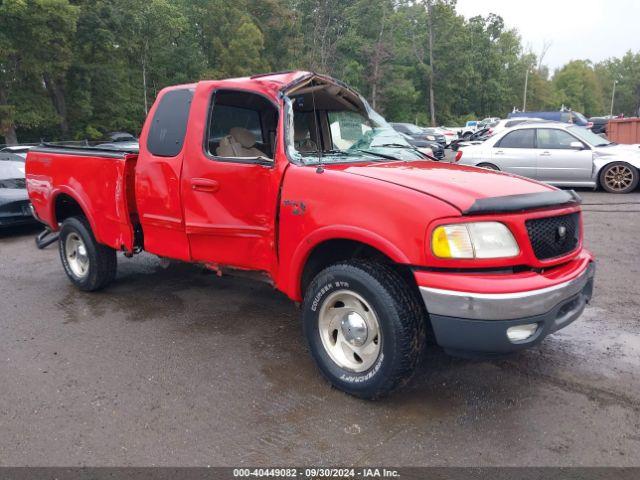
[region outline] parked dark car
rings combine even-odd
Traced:
[[[593,133],[600,134],[607,134],[608,123],[610,119],[606,117],[592,117],[588,119],[592,124],[591,128],[590,128]]]
[[[119,151],[124,151],[132,153],[139,153],[139,144],[137,140],[134,141],[118,141],[106,143],[101,143],[96,145],[96,147],[106,149],[111,149]]]
[[[25,159],[26,159],[27,152],[35,145],[14,145],[12,146],[3,146],[0,150],[0,154],[10,153],[15,154]]]
[[[125,132],[111,132],[106,135],[106,142],[137,142],[138,139],[133,135],[129,133]]]
[[[447,142],[445,136],[433,128],[422,128],[416,125],[409,123],[391,123],[390,125],[397,131],[406,135],[407,135],[416,140],[422,140],[430,142],[437,142],[444,148]]]
[[[423,129],[425,134],[428,141],[434,141],[442,145],[443,148],[446,147],[447,141],[445,135],[439,133],[437,129],[433,128],[428,128],[428,127]]]
[[[508,114],[508,118],[529,117],[538,118],[546,120],[564,123],[570,123],[589,128],[591,127],[591,123],[582,113],[575,111],[561,110],[559,111],[539,111],[513,112]]]
[[[462,138],[452,142],[450,148],[454,151],[458,151],[461,146],[465,146],[469,144],[469,142],[475,143],[479,143],[483,142],[492,136],[492,130],[490,127],[486,127],[479,130],[473,133],[469,136],[465,138]]]
[[[400,132],[402,136],[406,139],[408,143],[420,150],[423,149],[430,149],[437,160],[442,160],[445,156],[444,147],[441,143],[422,139],[418,139],[414,138],[409,135]]]
[[[0,152],[0,228],[14,226],[29,224],[34,224],[37,222],[32,215],[25,182],[25,159],[23,156],[9,152]]]

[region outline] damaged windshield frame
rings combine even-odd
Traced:
[[[351,91],[362,104],[363,109],[353,110],[332,110],[336,112],[352,112],[362,117],[363,121],[376,125],[370,131],[380,128],[379,133],[388,133],[389,140],[380,145],[373,145],[364,143],[357,148],[339,149],[333,139],[333,133],[329,127],[331,138],[332,148],[321,152],[316,151],[303,153],[296,150],[295,137],[295,113],[293,105],[295,99],[295,95],[282,94],[284,111],[284,141],[285,151],[289,160],[293,163],[300,165],[317,165],[321,163],[332,164],[364,162],[416,161],[430,159],[409,143],[387,123],[385,119],[372,109],[363,97],[356,93]],[[365,139],[366,132],[362,138],[355,141],[352,146]],[[371,135],[371,140],[378,135]],[[324,110],[328,113],[333,111]],[[346,88],[337,84],[341,88]]]

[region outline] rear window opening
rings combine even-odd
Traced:
[[[278,110],[270,101],[260,95],[247,92],[228,90],[219,90],[214,93],[210,109],[206,143],[206,148],[210,156],[226,159],[241,159],[274,158],[278,120]]]

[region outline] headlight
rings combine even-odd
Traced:
[[[520,251],[519,247],[511,232],[504,224],[497,222],[476,222],[445,225],[437,227],[434,231],[432,237],[432,250],[435,256],[442,258],[472,259],[505,258],[514,257],[518,255]]]
[[[433,135],[427,135],[426,138],[427,140],[434,141],[436,140],[436,137]]]

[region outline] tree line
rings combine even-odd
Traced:
[[[166,85],[292,69],[310,70],[335,76],[359,90],[388,120],[453,126],[473,117],[504,116],[515,107],[522,109],[525,80],[527,84],[527,110],[558,109],[562,105],[589,115],[609,114],[613,82],[617,83],[614,113],[637,114],[640,107],[640,53],[632,52],[594,64],[588,60],[573,60],[552,73],[544,64],[544,53],[526,50],[516,30],[505,25],[502,17],[490,13],[468,19],[458,14],[453,0],[0,0],[0,133],[6,143],[62,139],[98,139],[111,130],[137,133],[158,91]]]

